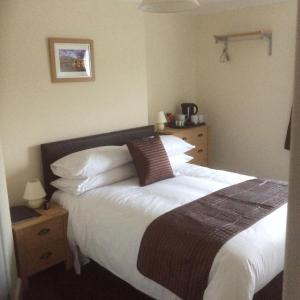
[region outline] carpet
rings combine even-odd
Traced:
[[[73,270],[66,272],[63,265],[59,265],[34,275],[29,280],[29,288],[24,294],[24,300],[106,300],[151,300],[151,298],[138,291],[128,284],[95,263],[91,262],[83,267],[81,275],[76,275]]]

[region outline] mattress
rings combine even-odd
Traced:
[[[186,164],[177,170],[175,177],[144,187],[139,187],[137,177],[108,186],[92,190],[80,196],[74,196],[58,191],[54,193],[53,200],[58,202],[69,211],[68,235],[71,245],[78,247],[83,255],[92,259],[139,290],[156,299],[165,299],[174,300],[179,298],[168,290],[140,274],[136,267],[139,248],[145,230],[152,221],[159,216],[173,209],[224,188],[254,178],[248,176],[219,170],[215,170],[190,164]],[[209,276],[209,283],[204,295],[204,300],[249,300],[283,270],[284,258],[287,205],[284,205],[249,228],[243,231],[227,242],[220,250],[214,260]]]

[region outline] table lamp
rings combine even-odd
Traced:
[[[167,123],[167,120],[164,112],[163,111],[159,111],[161,112],[158,112],[157,123],[157,127],[159,131],[165,130],[164,129],[165,127],[165,123]]]
[[[40,208],[45,200],[44,198],[46,195],[46,193],[39,179],[34,179],[27,182],[26,185],[24,193],[23,198],[28,201],[28,204],[27,205],[32,208]]]

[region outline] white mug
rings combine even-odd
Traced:
[[[195,125],[197,125],[199,121],[199,119],[198,115],[191,115],[191,122]]]
[[[199,124],[206,122],[205,121],[204,115],[203,114],[199,114],[198,116],[198,120]]]
[[[176,120],[175,123],[176,127],[184,127],[184,121],[180,120]]]
[[[186,115],[182,114],[178,114],[176,117],[177,120],[185,122],[186,118]]]

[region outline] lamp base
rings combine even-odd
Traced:
[[[43,199],[28,200],[27,205],[29,207],[35,209],[37,209],[41,207],[45,200],[46,199],[41,198]]]
[[[158,131],[163,131],[165,128],[165,124],[163,123],[157,123],[157,127]]]

